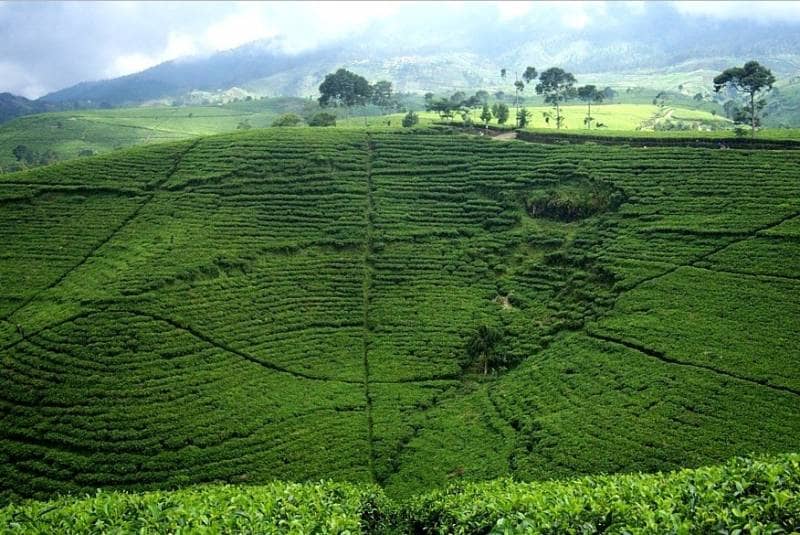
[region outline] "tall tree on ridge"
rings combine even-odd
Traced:
[[[561,103],[565,102],[574,97],[576,93],[574,86],[576,79],[572,74],[557,67],[552,67],[541,73],[539,77],[540,82],[536,87],[537,94],[544,95],[546,103],[552,104],[556,109],[556,118],[557,130],[562,126],[563,120],[560,107]]]
[[[749,96],[749,102],[744,109],[750,116],[751,136],[755,136],[756,127],[758,122],[758,111],[764,107],[765,103],[763,98],[756,100],[757,95],[761,95],[771,90],[776,80],[769,69],[761,65],[756,61],[749,61],[742,67],[735,67],[727,69],[713,79],[715,92],[719,92],[723,87],[733,87]]]
[[[577,95],[579,99],[587,103],[588,106],[587,115],[584,121],[588,129],[591,129],[591,123],[593,119],[591,115],[591,105],[593,102],[598,103],[602,102],[604,98],[604,93],[598,90],[595,85],[588,84],[577,89]]]

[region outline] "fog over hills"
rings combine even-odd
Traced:
[[[82,83],[48,94],[41,99],[48,102],[87,100],[115,105],[140,103],[153,100],[178,98],[194,90],[215,92],[239,88],[252,95],[312,96],[325,74],[343,65],[373,80],[390,79],[398,91],[419,92],[477,88],[508,89],[499,76],[500,68],[508,68],[511,75],[529,64],[541,68],[557,65],[576,73],[582,81],[602,80],[626,84],[626,76],[644,73],[653,74],[684,73],[706,81],[711,73],[754,57],[771,68],[779,77],[786,78],[800,73],[800,23],[789,16],[782,21],[757,18],[717,17],[685,12],[670,3],[622,3],[592,4],[570,11],[561,6],[545,4],[515,16],[501,13],[491,4],[465,4],[456,9],[450,4],[425,6],[425,17],[420,16],[420,6],[400,10],[396,15],[376,21],[352,33],[313,47],[290,46],[281,35],[229,50],[168,61],[138,73],[109,80]]]

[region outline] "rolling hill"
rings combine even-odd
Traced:
[[[0,171],[8,171],[18,163],[13,149],[21,144],[40,156],[50,152],[56,160],[67,160],[88,155],[100,154],[137,145],[174,141],[204,135],[235,131],[243,126],[250,128],[265,128],[279,115],[288,112],[304,114],[309,107],[316,109],[316,104],[297,98],[273,98],[256,101],[244,101],[218,106],[156,107],[135,107],[131,108],[75,110],[64,112],[45,113],[18,118],[0,126]],[[40,164],[36,162],[27,166]]]
[[[722,150],[504,142],[428,130],[282,129],[275,128],[143,146],[0,177],[0,490],[3,500],[106,488],[137,491],[216,482],[259,484],[278,479],[298,481],[326,479],[379,484],[390,496],[407,496],[452,482],[509,476],[527,481],[614,472],[670,470],[720,462],[741,454],[797,451],[800,441],[799,314],[800,152],[791,150]],[[481,325],[499,332],[490,375],[465,348]]]
[[[138,145],[185,139],[203,135],[232,132],[242,128],[262,128],[270,126],[275,118],[283,113],[293,113],[308,117],[321,110],[316,102],[298,98],[286,97],[233,102],[224,105],[175,107],[158,106],[44,113],[16,119],[0,126],[0,173],[14,170],[24,165],[28,167],[102,153]],[[593,114],[597,122],[605,126],[599,132],[608,132],[607,128],[631,131],[642,128],[652,129],[668,122],[679,123],[686,128],[701,129],[729,128],[731,122],[705,111],[677,105],[661,109],[651,104],[605,104],[594,107]],[[343,110],[331,110],[339,115],[337,126],[359,127],[389,124],[401,128],[403,112],[381,116],[378,107],[356,108],[348,114]],[[586,109],[581,105],[564,106],[565,127],[572,131],[582,130]],[[551,112],[550,108],[542,107],[537,100],[529,99],[525,104],[531,113],[531,126],[554,129],[554,123],[544,123],[543,112]],[[20,145],[27,147],[37,155],[30,163],[19,163],[13,149]],[[443,121],[435,112],[419,112],[421,124],[428,125]],[[782,129],[758,134],[762,136],[786,137],[794,132]],[[412,109],[422,108],[421,98],[403,100]],[[480,109],[473,109],[472,120],[479,124]],[[718,135],[733,135],[733,132],[722,132]]]

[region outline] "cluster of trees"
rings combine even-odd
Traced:
[[[364,106],[368,104],[372,104],[379,107],[384,115],[389,111],[399,109],[399,104],[394,95],[391,81],[382,80],[371,85],[365,78],[346,69],[340,68],[334,73],[327,74],[324,80],[319,87],[320,96],[318,102],[321,107],[343,107],[348,110],[355,106]]]
[[[41,153],[35,151],[23,144],[18,144],[12,151],[12,153],[21,166],[42,165],[46,165],[58,161],[59,157],[57,153],[51,149],[48,149]]]
[[[272,122],[272,127],[292,127],[299,126],[305,123],[311,126],[323,127],[336,125],[336,114],[324,111],[320,111],[304,119],[304,118],[294,113],[286,113],[281,115]]]
[[[551,119],[555,119],[556,126],[559,130],[564,123],[561,107],[565,102],[577,98],[588,104],[587,113],[583,123],[589,128],[594,120],[591,114],[591,105],[612,97],[616,94],[610,87],[600,90],[594,85],[587,85],[580,87],[575,87],[577,81],[573,74],[558,67],[552,67],[540,73],[532,66],[528,66],[523,72],[521,78],[515,75],[514,88],[514,99],[516,122],[516,127],[524,127],[528,125],[530,118],[530,113],[526,108],[519,109],[520,98],[526,87],[538,79],[538,83],[534,87],[536,94],[544,97],[545,103],[552,105],[556,116],[549,112],[544,113],[545,122],[549,123]],[[500,71],[501,78],[505,80],[509,72],[505,68]],[[500,115],[493,113],[497,117],[500,123]]]
[[[543,97],[544,102],[552,106],[554,112],[543,112],[543,118],[548,125],[552,119],[558,130],[564,125],[562,106],[569,101],[576,99],[586,103],[587,109],[583,122],[590,130],[595,119],[592,115],[592,105],[615,97],[615,92],[609,86],[602,90],[591,83],[578,88],[575,76],[559,67],[551,67],[540,73],[532,66],[527,66],[520,76],[515,73],[513,85],[515,127],[522,128],[529,125],[532,114],[525,108],[520,108],[521,98],[526,88],[537,82],[534,88],[536,94]],[[770,70],[751,60],[743,66],[727,69],[714,79],[714,89],[718,94],[723,88],[746,97],[746,101],[742,106],[734,99],[725,104],[726,113],[738,123],[749,122],[753,135],[760,124],[760,113],[765,105],[764,94],[772,89],[775,79]],[[327,75],[319,87],[320,95],[318,101],[321,107],[343,107],[347,109],[370,104],[380,107],[383,114],[401,108],[393,93],[391,82],[384,80],[371,84],[363,77],[342,68]],[[480,90],[471,95],[459,90],[448,97],[436,97],[431,93],[425,94],[425,110],[439,114],[442,119],[452,119],[458,114],[466,124],[471,123],[471,110],[481,106],[480,119],[486,127],[492,119],[504,126],[512,114],[508,105],[501,101],[506,95],[501,91],[494,94],[498,101],[490,106],[488,92]],[[322,112],[307,122],[322,125],[335,124],[335,116]],[[296,116],[292,117],[288,114],[276,120],[275,126],[295,126],[303,120]],[[403,126],[408,127],[418,124],[418,116],[410,110],[403,118]],[[668,94],[660,92],[652,102],[662,108],[667,105]],[[502,68],[499,76],[505,81],[508,77],[508,69]]]
[[[425,93],[425,107],[426,111],[437,112],[442,119],[451,119],[456,115],[461,115],[465,122],[469,122],[469,118],[470,110],[480,105],[488,105],[489,96],[488,92],[481,90],[468,97],[464,91],[457,91],[449,97],[435,98],[433,93]]]
[[[612,97],[616,94],[610,87],[600,90],[594,84],[575,88],[576,80],[574,75],[557,67],[550,68],[540,73],[532,66],[527,66],[520,77],[515,76],[514,87],[514,108],[515,126],[521,129],[529,125],[531,118],[530,110],[519,107],[525,88],[538,79],[535,89],[536,94],[544,97],[544,101],[553,106],[555,114],[547,112],[543,116],[548,125],[551,119],[555,119],[556,127],[560,129],[564,123],[561,107],[566,102],[576,98],[581,100],[587,104],[587,114],[583,123],[590,129],[594,119],[591,114],[591,105]],[[458,91],[448,98],[437,98],[431,93],[425,94],[426,110],[438,113],[442,119],[451,119],[456,115],[461,115],[465,122],[469,122],[470,110],[478,106],[482,106],[480,118],[485,127],[493,119],[503,126],[512,114],[507,104],[497,101],[490,107],[488,102],[489,94],[485,91],[479,91],[469,97],[463,92]],[[505,80],[508,75],[507,69],[501,69],[501,78]],[[503,92],[497,92],[496,97],[505,96]]]

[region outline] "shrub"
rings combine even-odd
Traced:
[[[319,112],[315,114],[307,121],[309,126],[319,127],[332,126],[336,126],[336,115],[328,112]]]
[[[296,114],[292,113],[286,113],[281,115],[273,121],[271,126],[276,127],[292,127],[300,125],[304,121],[301,117]]]
[[[417,114],[410,110],[402,119],[402,126],[407,128],[412,127],[419,123],[419,118]]]

